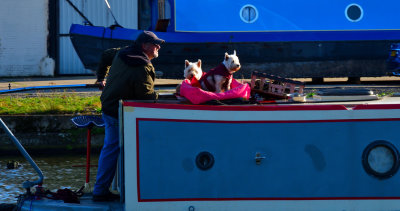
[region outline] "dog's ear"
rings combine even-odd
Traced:
[[[201,67],[201,61],[202,60],[198,59],[197,65],[200,69]]]
[[[229,56],[227,52],[225,54],[225,60],[226,62],[229,58]]]
[[[188,65],[189,67],[189,61],[187,60],[185,60],[185,69]]]
[[[236,51],[235,49],[233,55],[237,56],[236,55]]]

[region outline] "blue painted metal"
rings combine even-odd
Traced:
[[[9,129],[0,117],[0,123],[4,130],[13,142],[17,147],[20,152],[31,165],[37,173],[39,177],[39,179],[35,181],[32,181],[32,182],[28,180],[23,183],[23,188],[28,189],[36,185],[42,184],[43,180],[43,173],[24,148],[18,140],[14,135]]]
[[[386,75],[385,66],[386,52],[391,42],[400,42],[400,22],[396,21],[396,6],[400,6],[400,1],[390,0],[383,5],[385,9],[379,10],[382,6],[381,2],[364,1],[353,3],[346,0],[339,0],[334,2],[322,1],[298,1],[294,0],[278,1],[239,0],[234,2],[228,1],[202,1],[166,0],[171,8],[170,22],[166,32],[153,31],[156,35],[167,42],[160,50],[160,57],[154,60],[155,67],[164,73],[163,78],[182,78],[181,68],[184,60],[194,60],[201,59],[205,70],[213,68],[221,62],[221,56],[226,52],[238,52],[242,65],[241,71],[242,77],[250,77],[250,72],[256,70],[286,77],[354,77],[381,76]],[[117,28],[85,26],[73,24],[70,28],[70,35],[72,43],[85,68],[95,70],[102,54],[105,49],[130,45],[142,31],[137,29]],[[242,8],[247,5],[253,5],[258,10],[258,19],[251,23],[247,23],[240,18]],[[158,11],[158,1],[152,0],[147,11],[138,11],[145,13],[151,12],[151,23],[150,30],[155,30],[157,22],[160,18]],[[360,18],[356,20],[349,18],[347,9],[353,6],[360,9]]]
[[[400,30],[357,30],[343,31],[331,30],[329,31],[287,31],[267,32],[263,31],[255,32],[192,32],[155,32],[157,36],[163,39],[168,43],[209,43],[230,42],[234,43],[247,42],[266,42],[299,41],[339,41],[362,40],[397,40],[400,36]],[[107,27],[93,26],[87,26],[76,24],[72,24],[70,30],[70,34],[75,34],[79,35],[90,36],[106,39],[127,40],[134,41],[138,35],[143,31],[141,30],[130,29],[124,28],[116,28],[113,30]]]
[[[61,200],[52,200],[46,198],[25,200],[18,210],[25,211],[56,211],[54,210],[61,211],[125,211],[123,204],[118,202],[103,202],[99,203],[97,202],[93,202],[91,194],[86,194],[80,198],[80,204],[70,203],[65,203]]]
[[[300,1],[296,0],[274,1],[247,0],[223,1],[199,1],[175,0],[176,27],[175,31],[204,32],[245,31],[270,31],[274,32],[287,31],[323,31],[352,30],[400,30],[400,23],[397,19],[398,10],[400,2],[396,0],[388,0],[383,2],[362,0],[356,1],[340,0],[330,1],[326,0],[316,1],[312,0]],[[252,23],[247,23],[241,20],[240,15],[241,8],[246,5],[253,5],[258,11],[258,19]],[[356,5],[361,9],[361,17],[359,21],[355,21],[349,20],[346,16],[346,8],[350,5]],[[365,38],[359,37],[362,41]]]

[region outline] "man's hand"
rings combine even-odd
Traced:
[[[102,81],[96,81],[95,84],[99,85],[99,89],[102,90],[105,86],[106,82],[104,80]]]

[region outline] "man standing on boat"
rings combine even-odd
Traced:
[[[101,98],[103,119],[105,123],[105,135],[104,144],[99,159],[96,181],[93,192],[93,201],[111,201],[119,199],[119,195],[112,194],[109,189],[116,171],[117,160],[120,152],[119,145],[119,127],[118,114],[119,100],[135,100],[157,99],[158,95],[154,90],[155,71],[153,66],[151,60],[158,57],[158,51],[164,40],[160,39],[153,33],[149,31],[143,31],[138,37],[133,45],[120,49],[115,48],[107,50],[103,53],[100,65],[97,71],[97,83],[104,86]],[[109,65],[111,66],[108,73],[107,81],[103,82]]]

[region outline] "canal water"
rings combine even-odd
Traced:
[[[43,173],[44,177],[43,186],[45,190],[49,190],[53,192],[57,191],[59,189],[68,188],[72,190],[77,190],[85,184],[86,172],[85,163],[86,165],[86,154],[81,155],[37,156],[32,156],[32,157]],[[19,157],[7,157],[0,156],[0,203],[16,203],[18,195],[26,192],[26,190],[22,188],[22,183],[27,180],[34,181],[38,179],[37,173],[34,170],[22,155]],[[90,188],[93,189],[93,187],[97,171],[98,155],[91,155],[91,162],[92,166],[90,170]],[[8,169],[6,163],[10,161],[16,161],[21,165],[15,169]],[[31,191],[35,191],[33,187]]]

